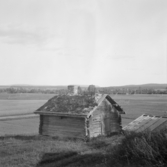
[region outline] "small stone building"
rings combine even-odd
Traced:
[[[79,90],[78,91],[78,86],[70,85],[68,87],[68,94],[71,95],[77,95]]]
[[[86,94],[86,95],[76,95],[69,94],[71,95],[58,95],[52,98],[46,103],[41,107],[34,112],[40,115],[39,134],[44,135],[64,137],[81,138],[85,139],[86,138],[90,138],[95,137],[99,135],[109,136],[113,133],[118,133],[122,130],[121,121],[121,114],[126,114],[123,110],[110,96],[106,94],[102,95],[97,94],[93,95]]]

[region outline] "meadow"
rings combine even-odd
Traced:
[[[53,94],[32,94],[28,93],[20,94],[16,94],[0,93],[0,116],[13,115],[27,114],[31,114],[38,108],[42,105],[49,99],[55,95]]]
[[[123,108],[126,113],[125,115],[122,115],[123,120],[123,124],[127,123],[143,114],[147,114],[163,116],[167,116],[167,95],[148,95],[139,94],[135,95],[111,95],[112,98]],[[0,116],[8,115],[23,114],[31,114],[48,100],[54,96],[56,95],[54,94],[27,93],[21,94],[14,94],[0,93]]]
[[[0,130],[5,131],[4,132],[0,138],[0,166],[7,167],[47,167],[75,167],[94,166],[98,167],[115,166],[122,167],[120,166],[130,167],[139,166],[137,167],[146,166],[150,166],[165,167],[167,163],[166,158],[167,146],[166,137],[163,133],[155,136],[151,134],[146,135],[144,134],[134,134],[126,136],[122,135],[117,135],[106,138],[104,137],[100,137],[93,139],[87,143],[81,140],[67,139],[63,139],[41,136],[36,133],[39,125],[39,118],[0,121]],[[125,110],[126,114],[122,116],[122,123],[125,125],[144,113],[148,114],[166,116],[167,106],[167,96],[157,95],[111,95],[114,100]],[[49,99],[55,95],[53,94],[5,94],[3,92],[0,96],[0,115],[10,115],[32,113]],[[10,133],[4,136],[6,130]],[[28,134],[22,133],[23,132],[31,132]],[[22,135],[18,135],[20,131]]]
[[[20,135],[8,136],[0,137],[0,166],[7,167],[86,167],[128,167],[167,167],[167,143],[166,136],[167,130],[157,133],[135,133],[120,135],[116,135],[109,137],[99,137],[91,139],[88,143],[80,140],[72,139],[62,139],[50,137],[35,135],[28,135],[30,136]]]
[[[138,117],[143,114],[147,114],[159,116],[167,116],[167,95],[151,95],[138,94],[134,95],[111,95],[114,100],[123,108],[126,113],[125,115],[122,115],[122,124],[124,125],[130,123],[130,122]]]

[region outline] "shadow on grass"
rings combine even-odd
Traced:
[[[102,166],[102,163],[104,166],[105,157],[104,155],[99,153],[95,154],[86,154],[82,155],[77,153],[78,152],[64,152],[60,153],[45,153],[42,157],[40,161],[36,166],[37,167],[86,167],[92,167],[96,165]]]

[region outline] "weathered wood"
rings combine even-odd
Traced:
[[[47,132],[43,132],[42,136],[43,135],[52,136],[63,138],[73,138],[84,139],[87,137],[84,135],[74,135],[70,133],[70,134],[54,133],[56,134],[52,133],[49,133],[47,130]]]
[[[51,136],[57,136],[55,137],[62,135],[67,137],[71,136],[69,137],[74,137],[75,138],[80,137],[80,138],[85,136],[85,134],[83,133],[79,133],[67,132],[69,131],[65,132],[59,131],[43,130],[42,134],[45,135],[45,134]]]
[[[53,123],[48,122],[44,122],[43,124],[56,126],[57,125],[58,126],[62,126],[66,127],[67,126],[71,126],[81,128],[79,127],[84,127],[84,125],[80,124],[82,123],[78,124],[80,123],[74,123],[76,124],[72,123],[70,124],[69,122],[62,124],[64,123],[60,123],[59,125],[59,122]]]
[[[77,122],[78,120],[78,122],[84,119],[82,118],[83,119],[77,118],[71,118],[65,117],[61,116],[63,117],[59,116],[45,116],[45,120],[52,121],[53,120],[55,123],[56,120],[60,120],[63,121],[65,119],[70,121],[75,120]],[[54,119],[52,119],[53,117]]]
[[[86,131],[74,132],[70,131],[66,131],[51,129],[43,129],[42,134],[45,135],[53,136],[57,136],[61,137],[59,136],[69,137],[80,138],[84,138],[85,137],[85,133],[84,132]]]
[[[43,117],[44,116],[40,115],[40,119],[39,128],[39,134],[42,134],[43,121]]]
[[[72,128],[77,130],[78,129],[83,129],[86,127],[82,126],[69,126],[61,125],[63,126],[59,125],[45,124],[42,125],[44,126],[52,128],[52,127],[55,128],[55,127],[63,129],[71,129]]]
[[[54,136],[74,137],[79,138],[77,137],[81,138],[85,137],[85,118],[64,117],[47,115],[42,115],[44,116],[40,118],[42,119],[41,122],[42,122],[41,127],[41,134],[45,135]]]
[[[98,137],[96,136],[101,135],[102,131],[101,121],[101,117],[99,115],[95,115],[97,116],[91,117],[89,121],[90,121],[89,132],[89,137],[91,138],[94,137]]]
[[[95,137],[99,135],[105,135],[105,136],[109,135],[114,132],[120,132],[121,128],[121,126],[119,120],[120,115],[119,114],[117,110],[105,99],[102,99],[104,100],[100,102],[99,106],[96,107],[96,109],[94,109],[89,118],[89,136],[91,137]]]
[[[84,131],[84,129],[82,128],[78,129],[74,128],[66,128],[54,126],[55,127],[51,126],[46,126],[44,125],[42,129],[42,130],[46,129],[47,130],[48,129],[57,131],[56,130],[66,131],[73,132],[77,132]]]
[[[84,118],[82,119],[66,118],[62,119],[58,117],[53,117],[47,118],[49,117],[44,117],[43,120],[43,124],[55,126],[70,127],[82,128],[86,127],[84,125],[85,120]]]
[[[62,134],[66,135],[64,134],[69,135],[70,134],[71,135],[76,136],[80,135],[78,136],[84,136],[84,134],[85,136],[84,131],[79,132],[67,131],[56,130],[56,131],[52,129],[53,130],[49,129],[43,129],[43,133],[48,132],[46,133],[50,133],[51,136],[59,136],[57,135]]]
[[[166,125],[167,121],[165,118],[163,118],[159,119],[155,124],[152,124],[154,125],[149,128],[151,131],[155,131],[160,130],[164,128],[165,128],[165,123]]]
[[[48,112],[44,111],[36,111],[33,113],[43,115],[47,116],[46,115],[50,116],[48,115],[53,116],[61,116],[66,117],[64,116],[69,117],[84,118],[88,115],[85,113],[80,114],[74,113],[68,113],[56,112],[52,112],[46,111]]]
[[[53,110],[43,111],[42,109],[37,111],[36,113],[41,115],[40,116],[40,122],[39,133],[45,135],[56,136],[75,137],[79,138],[88,137],[95,137],[99,135],[108,135],[112,133],[113,132],[118,132],[121,130],[120,119],[120,114],[113,105],[106,97],[108,96],[106,95],[105,95],[98,101],[98,105],[93,108],[88,115],[85,113],[79,114],[75,113],[68,111],[70,112],[53,112]],[[74,101],[70,101],[69,97],[67,98],[70,102],[70,105]],[[55,108],[57,104],[58,105],[56,102]]]

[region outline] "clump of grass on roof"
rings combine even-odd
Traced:
[[[82,113],[89,112],[93,107],[97,106],[97,104],[94,96],[88,95],[81,95],[83,96],[77,95],[73,96],[65,95],[57,95],[59,96],[55,96],[52,98],[50,100],[37,110],[38,111],[46,111],[55,112],[59,112],[72,113],[70,112],[78,113]],[[84,109],[88,108],[87,109],[87,110]]]

